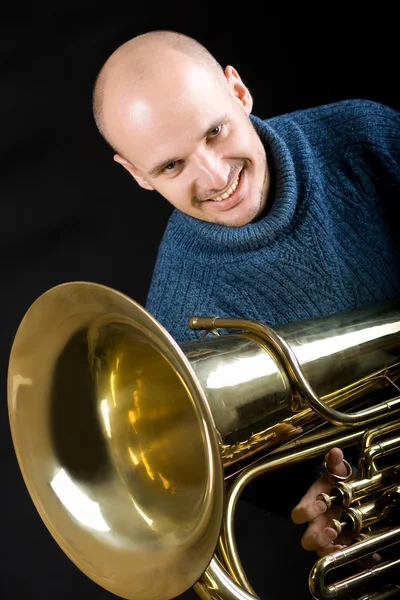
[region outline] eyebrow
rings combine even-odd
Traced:
[[[149,170],[148,173],[149,176],[154,176],[158,173],[166,166],[173,162],[177,162],[181,158],[175,157],[167,160],[161,161]],[[199,139],[200,140],[207,136],[209,133],[211,131],[220,125],[226,123],[229,119],[228,113],[226,113],[214,121],[204,132]]]

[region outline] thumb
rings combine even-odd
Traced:
[[[339,476],[344,477],[349,474],[349,470],[344,461],[344,456],[342,450],[339,448],[333,448],[326,454],[325,459],[327,468],[331,473]]]

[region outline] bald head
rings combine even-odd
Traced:
[[[96,124],[101,134],[112,148],[123,155],[125,150],[121,145],[119,131],[133,101],[137,100],[136,105],[140,106],[141,99],[146,98],[143,104],[148,104],[148,98],[156,100],[160,94],[171,95],[178,85],[185,85],[189,71],[201,73],[209,78],[217,85],[226,86],[226,81],[222,67],[204,46],[192,38],[177,32],[160,30],[142,34],[133,38],[117,48],[104,64],[97,77],[93,92],[93,113]],[[137,118],[140,126],[140,110]]]
[[[266,200],[268,181],[265,149],[250,119],[253,102],[251,94],[234,67],[228,64],[224,69],[200,43],[185,35],[170,31],[154,31],[133,38],[116,49],[103,66],[95,83],[93,95],[93,110],[98,129],[114,151],[113,159],[125,169],[142,188],[155,191],[184,213],[210,222],[234,226],[239,226],[249,222],[262,212]]]

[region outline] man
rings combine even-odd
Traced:
[[[97,127],[113,150],[114,160],[125,168],[142,188],[157,191],[175,207],[161,243],[146,307],[178,341],[199,336],[186,325],[193,314],[256,319],[270,325],[330,314],[338,311],[396,298],[400,296],[400,263],[392,217],[400,189],[400,117],[395,110],[370,101],[345,101],[263,121],[252,114],[253,98],[236,70],[228,65],[224,71],[203,46],[187,36],[171,31],[155,31],[135,37],[116,50],[102,67],[94,87],[93,106]],[[301,540],[303,548],[322,556],[348,542],[326,526],[331,514],[316,497],[320,491],[329,491],[329,482],[322,476],[312,486],[292,512],[293,522],[306,525]],[[335,448],[326,456],[330,470],[343,475],[346,471],[341,450]],[[270,598],[288,597],[290,583],[283,581]],[[306,579],[311,562],[304,560],[305,553],[298,560]],[[298,589],[295,577],[296,598],[310,597],[304,586]],[[275,529],[265,541],[273,550],[278,533]],[[268,582],[273,581],[274,572],[265,567]]]

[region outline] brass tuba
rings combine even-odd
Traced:
[[[328,585],[324,579],[329,571],[400,541],[400,527],[396,524],[397,464],[386,459],[395,455],[400,404],[400,304],[385,304],[272,328],[257,321],[193,316],[188,327],[205,332],[196,340],[177,343],[154,317],[126,295],[97,283],[71,282],[49,289],[34,302],[20,323],[11,351],[8,376],[9,419],[16,455],[27,489],[46,527],[68,557],[94,582],[118,596],[130,600],[168,600],[193,587],[201,599],[252,600],[257,597],[242,568],[235,541],[233,519],[237,498],[248,483],[259,475],[322,455],[333,447],[362,446],[357,478],[332,484],[332,491],[323,501],[341,505],[343,518],[334,526],[354,531],[356,542],[342,552],[317,561],[308,581],[313,598],[335,598],[378,581],[379,587],[363,598],[394,598],[399,592],[396,582],[388,580],[388,572],[400,562],[395,559],[368,568],[354,578]]]

